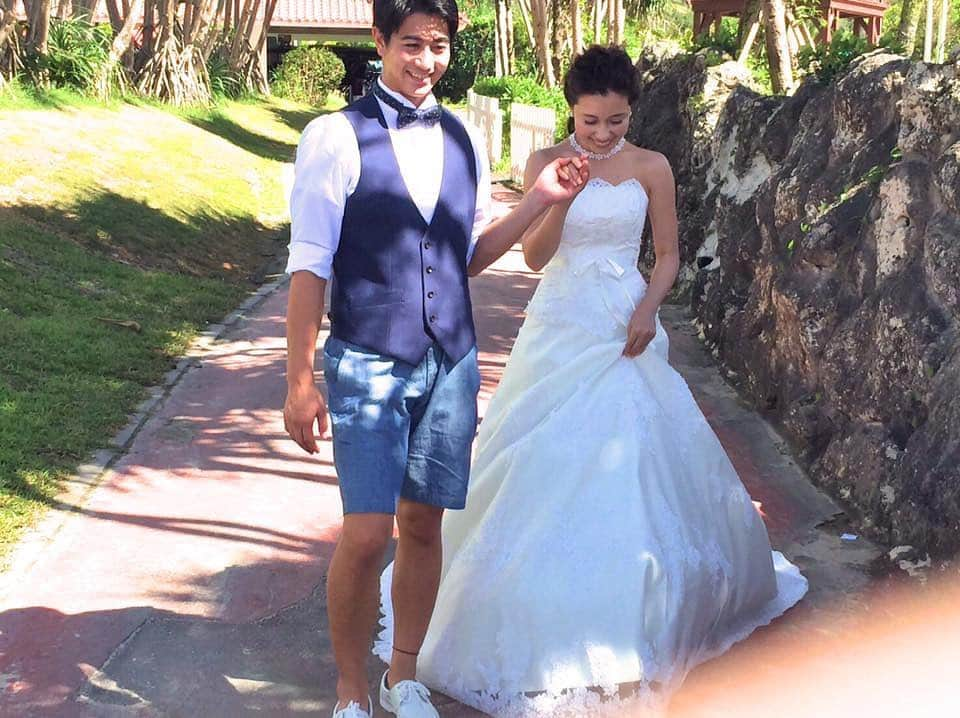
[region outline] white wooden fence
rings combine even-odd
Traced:
[[[510,136],[511,179],[516,183],[522,184],[524,170],[528,157],[537,150],[555,144],[556,117],[554,110],[512,102],[511,107]]]
[[[499,106],[498,98],[480,95],[469,89],[467,95],[468,100],[467,111],[467,120],[482,131],[485,138],[488,159],[492,167],[502,159],[503,136],[503,113]]]

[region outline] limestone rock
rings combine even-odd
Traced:
[[[878,50],[861,58],[831,86],[807,80],[791,98],[765,98],[742,86],[733,88],[698,56],[641,60],[645,92],[635,110],[632,139],[668,155],[678,179],[683,284],[704,336],[738,380],[742,391],[781,425],[817,481],[859,509],[866,530],[879,539],[911,545],[940,556],[960,551],[960,338],[960,65],[926,65]]]

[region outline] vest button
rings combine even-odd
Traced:
[[[427,266],[426,269],[426,273],[431,274],[434,270],[435,269],[431,266]]]
[[[437,321],[437,317],[436,315],[432,315],[428,318],[431,323],[435,323]]]
[[[429,291],[427,294],[428,299],[433,299],[435,296],[435,292],[433,291]]]
[[[424,249],[430,249],[432,245],[431,246],[431,242],[427,241],[425,241],[424,244]]]

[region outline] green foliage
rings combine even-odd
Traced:
[[[238,98],[244,95],[246,89],[243,81],[231,67],[228,60],[222,52],[213,52],[207,63],[207,69],[213,95],[228,98]]]
[[[628,12],[625,48],[632,57],[638,57],[642,48],[654,42],[667,41],[685,45],[691,41],[692,13],[687,0],[650,0],[643,12],[634,13]],[[589,33],[592,38],[592,29]]]
[[[500,98],[500,106],[504,111],[504,119],[505,127],[509,127],[510,104],[514,102],[549,108],[554,110],[557,118],[556,137],[559,139],[567,135],[567,122],[569,115],[569,109],[561,89],[557,88],[552,90],[545,87],[535,78],[529,77],[512,76],[503,78],[479,78],[473,88],[478,94]]]
[[[27,72],[37,83],[73,89],[81,93],[90,94],[95,90],[98,75],[108,56],[113,34],[110,25],[92,25],[84,16],[66,19],[51,18],[48,45],[48,53],[44,55],[31,55],[26,58]]]
[[[83,94],[71,87],[42,87],[37,85],[24,75],[20,75],[4,85],[0,92],[0,110],[64,109],[69,108],[111,107],[118,105],[118,99],[112,99],[104,102],[92,94]]]
[[[301,45],[286,53],[273,78],[272,89],[278,96],[319,107],[325,104],[330,94],[340,87],[346,72],[343,62],[331,51],[315,45]]]
[[[738,22],[736,18],[724,17],[721,24],[719,32],[715,32],[712,27],[709,33],[693,38],[689,30],[683,37],[682,43],[692,52],[697,52],[703,50],[707,50],[708,65],[714,65],[719,64],[730,59],[734,59],[738,51]]]
[[[471,25],[457,33],[453,46],[451,63],[436,87],[436,96],[457,102],[463,99],[477,77],[494,72],[494,45],[495,25],[494,18],[489,16],[478,20],[471,19]]]
[[[515,11],[513,15],[514,23],[514,74],[518,76],[535,76],[537,72],[537,63],[535,51],[529,40],[520,13]]]
[[[769,95],[773,95],[772,80],[770,74],[770,69],[766,52],[758,54],[754,53],[747,58],[747,66],[750,71],[757,88],[765,94]]]
[[[803,74],[815,76],[820,82],[828,83],[844,73],[855,59],[871,49],[865,38],[853,35],[849,30],[843,30],[834,36],[829,46],[820,45],[815,48],[805,47],[799,52],[797,60],[799,68]]]

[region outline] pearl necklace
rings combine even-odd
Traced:
[[[612,157],[621,151],[624,146],[626,141],[625,136],[622,136],[612,149],[605,153],[597,153],[591,152],[582,147],[576,139],[575,134],[571,133],[568,139],[571,146],[578,154],[583,155],[593,160],[604,160]]]

